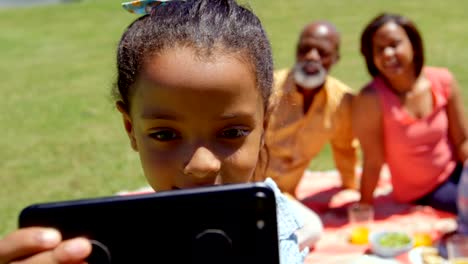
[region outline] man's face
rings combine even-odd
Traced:
[[[297,48],[296,61],[296,65],[294,69],[294,75],[297,85],[306,89],[311,89],[320,87],[324,84],[327,74],[331,67],[338,59],[338,46],[339,38],[336,32],[332,31],[329,27],[321,24],[313,24],[305,28],[300,37]]]
[[[327,26],[323,25],[312,25],[305,29],[301,35],[298,43],[297,50],[297,62],[308,62],[312,61],[320,63],[323,68],[328,72],[333,63],[337,61],[338,55],[338,38]]]

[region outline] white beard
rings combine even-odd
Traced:
[[[296,84],[301,87],[305,89],[315,89],[322,86],[325,82],[327,74],[327,72],[322,66],[322,65],[317,63],[318,72],[311,74],[304,72],[303,68],[306,63],[312,63],[310,62],[298,62],[294,67],[293,72],[293,76]]]

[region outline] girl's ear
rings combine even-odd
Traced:
[[[137,146],[132,123],[129,113],[126,106],[125,105],[122,101],[119,101],[115,103],[118,110],[122,115],[124,126],[125,129],[129,138],[131,146],[135,151],[139,151]]]
[[[265,142],[266,130],[268,127],[270,112],[268,108],[265,112],[265,115],[263,123],[263,130],[261,134],[259,150],[257,166],[256,166],[252,179],[252,181],[264,181],[266,178],[266,170],[268,165],[269,157],[268,147]]]
[[[261,148],[263,148],[265,144],[265,137],[266,131],[268,127],[269,119],[269,115],[268,115],[264,118],[263,127],[263,131],[261,135],[260,149]]]
[[[269,102],[269,104],[265,111],[264,115],[263,128],[263,132],[261,138],[261,147],[263,148],[265,144],[265,135],[269,125],[270,118],[272,114],[275,104],[271,102]],[[271,99],[270,101],[272,101]]]
[[[264,131],[261,136],[260,148],[263,148],[265,145],[265,138],[264,140],[265,136],[265,131]]]

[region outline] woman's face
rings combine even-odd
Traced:
[[[413,60],[414,56],[413,48],[408,36],[403,28],[394,22],[387,22],[376,31],[372,39],[373,47],[373,57],[375,66],[384,77],[391,80],[399,77],[403,74],[414,74],[414,64]]]
[[[263,143],[264,115],[263,101],[256,84],[256,79],[249,66],[232,56],[215,55],[208,59],[198,57],[191,48],[173,48],[151,58],[145,63],[134,87],[134,93],[131,98],[131,109],[129,114],[122,110],[125,126],[133,148],[138,151],[146,178],[152,187],[158,191],[217,184],[249,182],[252,178],[258,159],[260,149]]]

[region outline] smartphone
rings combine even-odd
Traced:
[[[91,240],[93,247],[92,255],[86,260],[91,264],[117,264],[212,263],[260,263],[279,264],[278,239],[275,196],[272,190],[263,183],[243,183],[134,195],[105,197],[29,205],[21,211],[19,218],[19,227],[41,226],[57,228],[65,239],[82,236]]]

